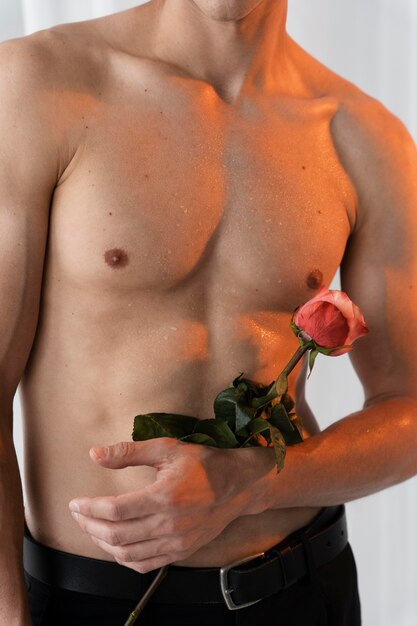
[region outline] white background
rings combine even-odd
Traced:
[[[417,0],[289,0],[289,32],[301,45],[327,65],[379,99],[403,120],[416,140],[417,136]],[[357,558],[364,622],[364,626],[415,626],[417,620],[417,478],[404,484],[348,505],[350,539]],[[0,0],[0,39],[17,37],[60,22],[77,21],[122,10],[143,2],[132,0]],[[308,396],[322,427],[361,407],[362,390],[347,357],[327,358],[319,356],[314,373],[308,384]],[[19,402],[15,401],[15,438],[18,455],[22,457],[20,413]]]

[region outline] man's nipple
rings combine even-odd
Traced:
[[[105,261],[108,265],[114,269],[120,269],[127,266],[129,262],[129,257],[125,250],[117,248],[108,250],[104,253],[104,257]]]
[[[323,283],[323,276],[322,272],[318,269],[313,269],[308,275],[306,279],[306,283],[308,287],[309,288],[313,290],[318,290],[321,286]]]

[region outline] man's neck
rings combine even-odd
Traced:
[[[191,0],[154,0],[155,18],[153,45],[153,52],[157,58],[176,65],[193,77],[211,84],[220,96],[231,103],[241,94],[252,91],[270,93],[287,84],[291,71],[287,56],[288,40],[286,29],[287,0],[262,0],[247,14],[239,19],[221,19],[204,11],[204,1],[200,6]]]

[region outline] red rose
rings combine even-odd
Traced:
[[[317,295],[295,311],[292,320],[297,332],[304,331],[317,345],[318,351],[322,347],[328,350],[331,356],[337,356],[350,351],[355,340],[369,332],[361,311],[344,292],[337,290],[328,290],[323,285]],[[337,346],[341,349],[336,350]]]

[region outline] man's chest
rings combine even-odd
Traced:
[[[198,280],[218,293],[241,295],[256,288],[258,297],[272,304],[271,294],[294,292],[294,298],[330,280],[341,259],[350,230],[349,218],[354,208],[354,192],[335,152],[330,131],[331,107],[328,102],[287,108],[285,116],[255,108],[232,115],[213,101],[213,94],[205,93],[187,102],[185,95],[171,97],[166,92],[165,97],[144,99],[141,106],[104,105],[83,120],[83,141],[55,193],[50,226],[50,260],[64,278],[77,284],[113,290],[167,290]]]

